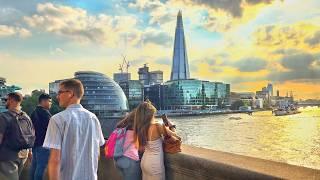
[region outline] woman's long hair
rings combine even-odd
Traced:
[[[118,122],[116,127],[118,128],[122,128],[127,127],[127,129],[132,130],[133,130],[134,122],[135,115],[136,109],[133,110],[123,119],[119,122]]]
[[[134,126],[134,137],[136,144],[136,145],[139,150],[143,149],[147,142],[148,136],[148,132],[152,119],[153,119],[156,112],[156,108],[150,102],[146,101],[148,102],[143,102],[137,107],[135,115]]]

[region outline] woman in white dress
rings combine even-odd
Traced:
[[[155,118],[156,108],[149,102],[143,102],[137,107],[136,111],[134,127],[135,137],[136,143],[139,150],[145,150],[141,161],[142,177],[143,180],[165,180],[164,156],[162,142],[163,144],[162,136],[167,135],[174,135],[174,132],[169,129],[161,124],[155,122]],[[163,128],[167,128],[165,133]]]

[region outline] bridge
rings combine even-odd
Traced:
[[[320,102],[298,102],[297,106],[300,107],[317,106],[320,107]]]

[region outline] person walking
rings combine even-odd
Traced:
[[[17,92],[7,94],[6,104],[7,112],[0,113],[0,180],[18,180],[21,172],[28,157],[29,148],[33,146],[35,136],[34,133],[34,129],[30,117],[26,113],[21,110],[21,103],[23,100],[22,94]],[[24,147],[29,146],[28,149]]]
[[[32,158],[30,172],[30,180],[42,180],[43,178],[44,172],[47,166],[50,152],[50,150],[42,147],[46,133],[49,121],[52,115],[49,111],[50,107],[51,107],[52,101],[51,96],[45,93],[39,96],[38,101],[38,105],[31,115],[32,122],[34,126],[35,130],[36,139],[35,140],[34,146],[32,149]]]
[[[100,154],[100,147],[104,145],[105,141],[102,132],[100,123],[96,115],[83,108],[80,101],[84,93],[84,89],[81,81],[74,79],[70,79],[64,81],[59,84],[59,89],[57,97],[59,102],[59,106],[67,109],[55,115],[50,119],[45,139],[43,145],[46,148],[50,148],[50,155],[48,165],[49,180],[97,180],[98,161]]]

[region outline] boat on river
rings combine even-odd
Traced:
[[[301,113],[295,106],[287,106],[289,107],[279,108],[272,111],[275,116],[280,116],[291,115]]]

